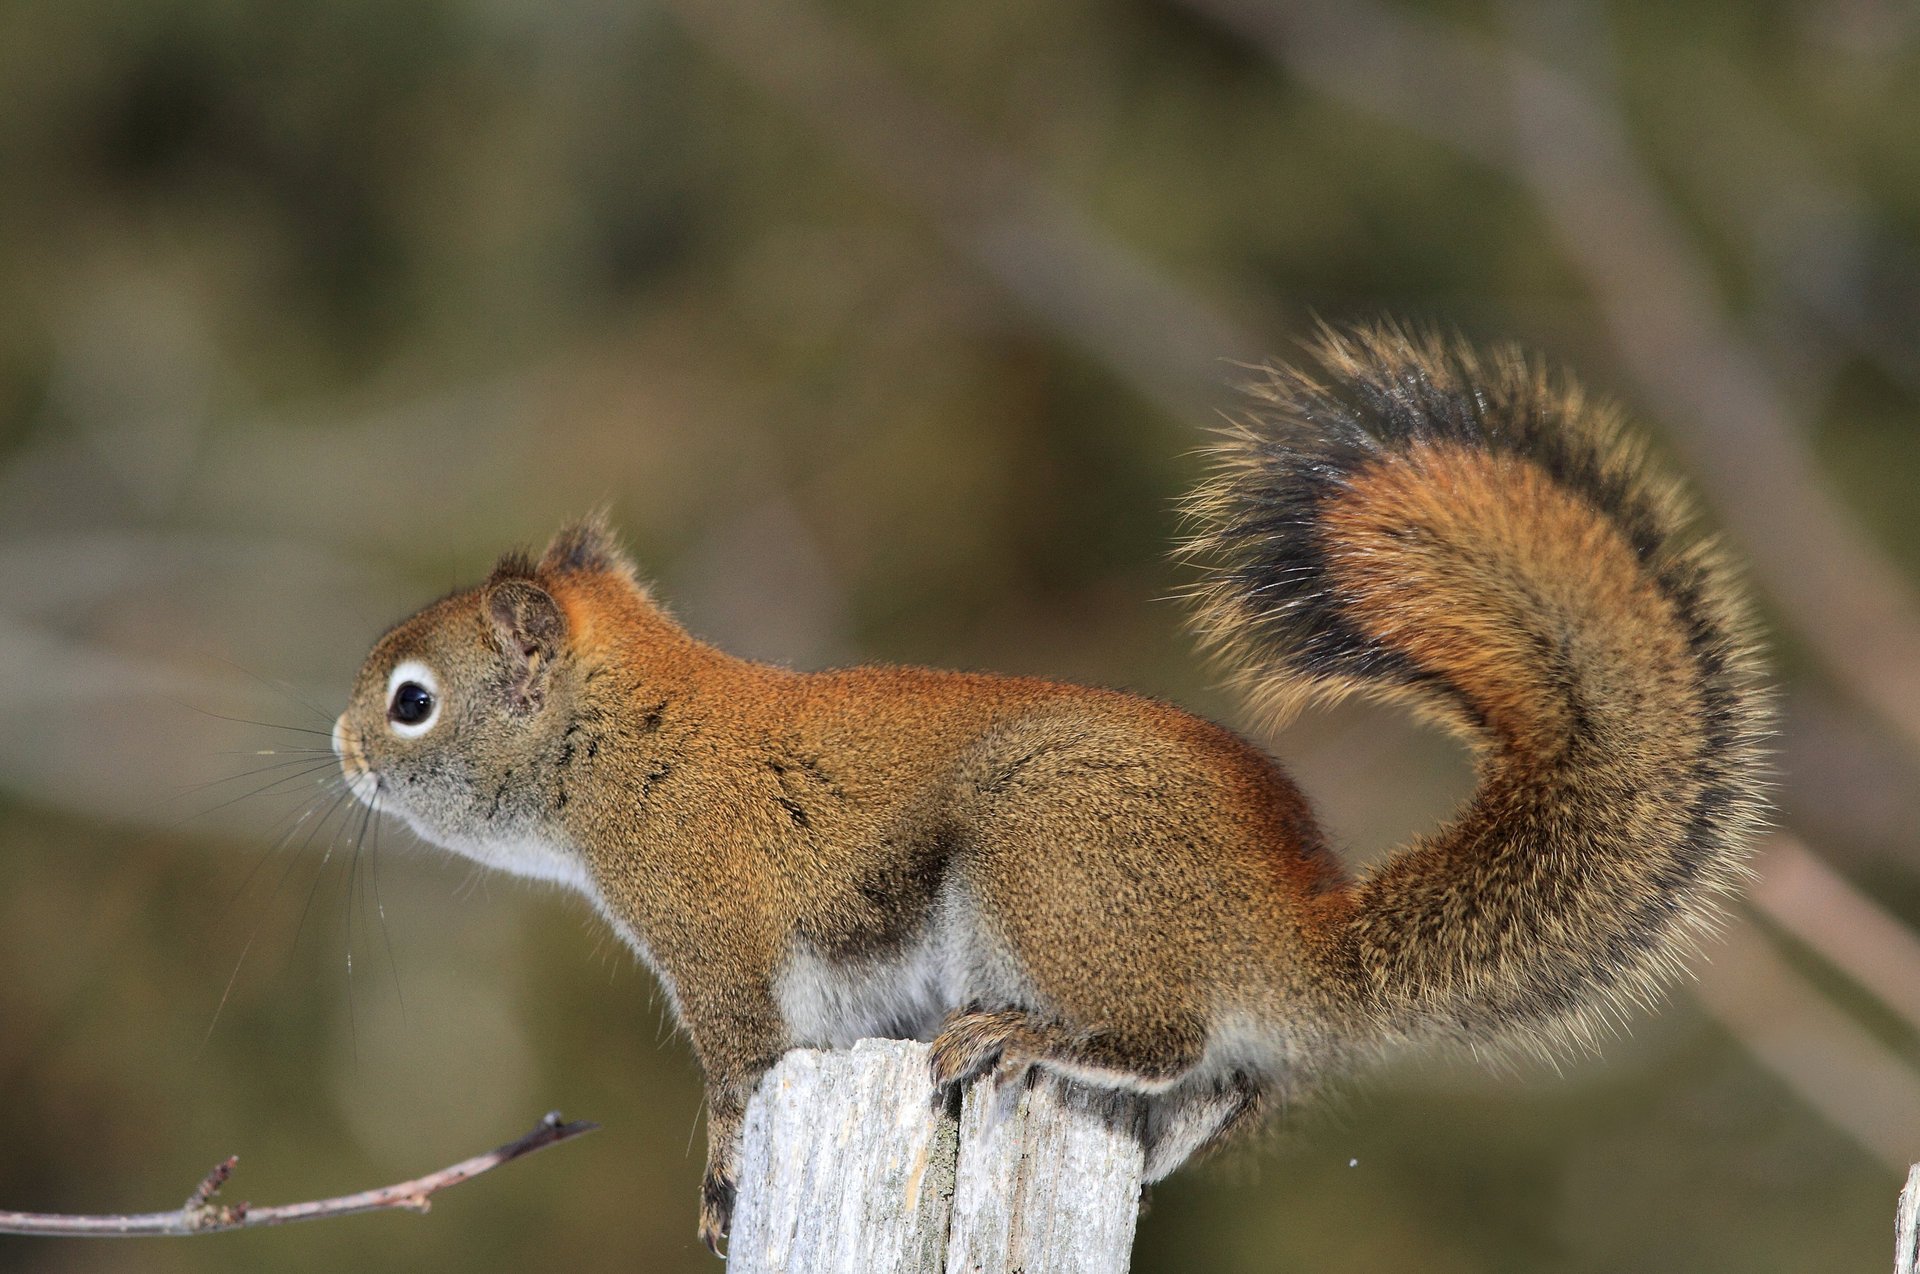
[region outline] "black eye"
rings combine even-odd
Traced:
[[[389,710],[389,719],[404,724],[417,724],[427,719],[434,707],[434,698],[431,692],[417,682],[408,681],[401,684],[394,693]]]

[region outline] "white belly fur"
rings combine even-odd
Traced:
[[[891,956],[853,960],[836,960],[803,943],[798,943],[775,983],[775,996],[794,1045],[803,1047],[845,1048],[862,1038],[892,1035],[929,1039],[947,1010],[956,1003],[957,980],[938,932],[929,932]]]

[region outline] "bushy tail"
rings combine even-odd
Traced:
[[[1321,336],[1308,367],[1272,371],[1253,391],[1257,410],[1228,430],[1214,474],[1191,501],[1201,529],[1189,549],[1209,570],[1197,592],[1199,629],[1261,699],[1278,708],[1355,693],[1402,703],[1465,734],[1479,750],[1479,786],[1465,807],[1437,833],[1417,839],[1352,888],[1332,948],[1346,954],[1383,1037],[1436,1034],[1549,1040],[1564,1026],[1654,991],[1715,919],[1763,814],[1765,706],[1745,604],[1720,554],[1687,533],[1685,500],[1619,432],[1615,414],[1509,352],[1484,360],[1439,340],[1387,329]]]

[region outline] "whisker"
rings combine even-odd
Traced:
[[[315,769],[327,768],[331,763],[314,756],[303,756],[270,763],[179,788],[164,799],[168,801],[178,800],[213,787],[299,766],[309,766]]]
[[[243,947],[220,997],[196,1055],[196,1061],[204,1053],[209,1044],[232,994],[248,955],[261,929],[257,923]]]
[[[226,984],[201,1044],[201,1053],[205,1050],[230,999],[248,957],[266,922],[268,916],[264,911],[251,930]],[[228,904],[228,908],[246,891],[246,886],[271,857],[275,855],[297,833],[300,823],[313,814],[324,794],[309,804],[293,823],[278,845],[259,861],[243,883],[241,891]],[[269,904],[277,897],[291,873],[292,867],[299,862],[297,854],[268,899]],[[334,799],[315,827],[316,832],[338,805],[344,791]],[[313,832],[309,831],[308,842],[312,839]]]
[[[185,816],[166,829],[171,831],[197,818],[203,818],[244,800],[263,795],[307,778],[315,774],[338,769],[332,762],[315,761],[310,768],[278,779],[210,807]]]
[[[249,677],[267,689],[273,690],[297,705],[307,708],[327,723],[330,731],[335,715],[327,712],[293,691],[288,683],[275,679],[269,679],[224,656],[214,655],[213,657]]]
[[[354,835],[345,894],[345,926],[346,946],[345,957],[349,1006],[350,1036],[354,1062],[357,1068],[359,1061],[356,996],[353,981],[353,913],[359,862],[372,812],[372,805],[363,805],[359,829]]]
[[[351,794],[344,787],[344,782],[342,788],[326,806],[317,821],[311,826],[295,852],[291,856],[287,866],[269,899],[270,903],[279,897],[280,893],[322,829]],[[297,950],[299,935],[296,931],[292,950]],[[324,855],[320,866],[324,871],[325,861]]]
[[[265,728],[310,734],[332,740],[332,731],[245,718],[219,713],[167,696],[163,696],[178,706],[211,718],[239,724],[245,724]]]
[[[270,911],[274,902],[278,900],[318,834],[350,794],[342,780],[339,784],[340,790],[324,808],[317,821],[313,823],[295,851],[289,856],[287,865],[266,901],[266,908]],[[289,960],[298,947],[299,933],[296,932],[294,943],[289,949],[288,956]],[[315,879],[316,887],[326,864],[323,860]],[[298,824],[290,830],[287,840],[291,841],[292,835],[298,831]],[[255,925],[264,924],[266,917],[263,913],[262,920]],[[302,822],[311,812],[311,808],[307,813],[302,815]],[[311,893],[307,902],[311,903]]]
[[[391,940],[390,928],[387,923],[379,882],[379,837],[381,821],[376,815],[372,825],[373,842],[370,854],[370,873],[376,911],[380,924],[380,929],[389,962],[390,972],[403,1025],[407,1019],[407,1011]],[[377,813],[381,790],[376,786],[373,805]]]
[[[348,823],[344,820],[330,836],[301,913],[294,938],[292,950],[297,951],[313,903],[327,868],[339,843],[340,833]],[[315,830],[315,833],[351,793],[349,789],[341,793]],[[309,834],[308,843],[312,841],[312,833]]]
[[[304,822],[313,815],[327,796],[334,793],[334,786],[324,784],[319,793],[310,801],[293,814],[282,815],[268,830],[270,834],[283,823],[288,824],[285,832],[277,836],[272,844],[256,861],[242,881],[239,888],[226,904],[228,909],[243,896],[259,872],[289,844]],[[333,783],[345,782],[336,778]]]

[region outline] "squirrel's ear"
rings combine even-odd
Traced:
[[[606,510],[602,509],[562,529],[548,545],[539,563],[541,573],[593,572],[617,573],[631,579],[635,577],[634,566],[621,549],[611,528]]]
[[[567,633],[566,618],[551,595],[530,580],[510,577],[491,585],[485,595],[485,609],[497,646],[514,673],[514,689],[523,706],[537,707],[546,669],[558,653]]]

